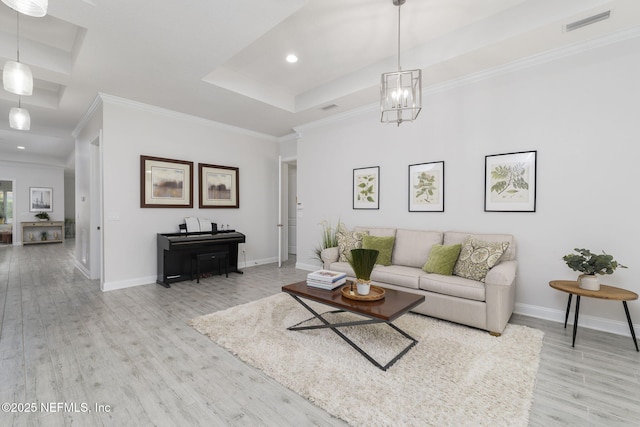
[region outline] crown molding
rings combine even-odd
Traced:
[[[101,94],[99,93],[94,99],[92,103],[79,122],[71,133],[71,134],[75,140],[82,131],[86,125],[93,116],[96,110],[102,105],[102,101]]]

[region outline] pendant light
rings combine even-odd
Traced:
[[[397,123],[398,127],[403,121],[414,121],[421,110],[422,104],[422,94],[421,69],[402,71],[400,64],[400,8],[407,0],[392,0],[394,5],[398,7],[398,70],[394,72],[383,73],[381,76],[381,97],[380,101],[381,109],[381,122],[386,123]]]
[[[19,14],[16,12],[17,20],[17,61],[7,61],[4,66],[3,71],[3,86],[6,91],[23,96],[28,96],[32,95],[33,89],[33,77],[30,68],[26,65],[20,62],[19,35]]]
[[[15,10],[26,15],[34,17],[42,17],[46,15],[48,6],[48,0],[2,0],[3,3]]]
[[[21,107],[21,102],[19,98],[19,107],[13,107],[10,109],[9,120],[10,127],[14,129],[21,130],[30,130],[30,115],[28,110]]]

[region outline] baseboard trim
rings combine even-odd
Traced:
[[[158,276],[148,276],[140,278],[131,279],[120,281],[108,282],[104,282],[102,287],[102,291],[105,292],[122,289],[143,285],[151,284],[155,284]]]
[[[591,316],[583,314],[582,309],[579,318],[579,328],[585,328],[612,333],[618,335],[632,337],[627,322],[614,320]],[[515,303],[514,313],[521,315],[552,321],[564,324],[565,312],[566,311],[519,303]],[[572,309],[569,314],[567,325],[573,325],[575,311]],[[640,324],[634,324],[634,329],[638,332]],[[619,310],[623,311],[622,303]]]

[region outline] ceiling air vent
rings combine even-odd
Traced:
[[[602,21],[610,18],[611,10],[606,11],[583,19],[570,23],[565,26],[565,30],[568,32]]]
[[[321,110],[326,111],[333,109],[338,107],[338,105],[334,104],[330,104],[320,108]]]

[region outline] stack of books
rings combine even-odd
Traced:
[[[344,273],[336,272],[328,270],[319,270],[308,274],[307,279],[307,286],[330,290],[334,289],[339,286],[346,283],[346,274]]]

